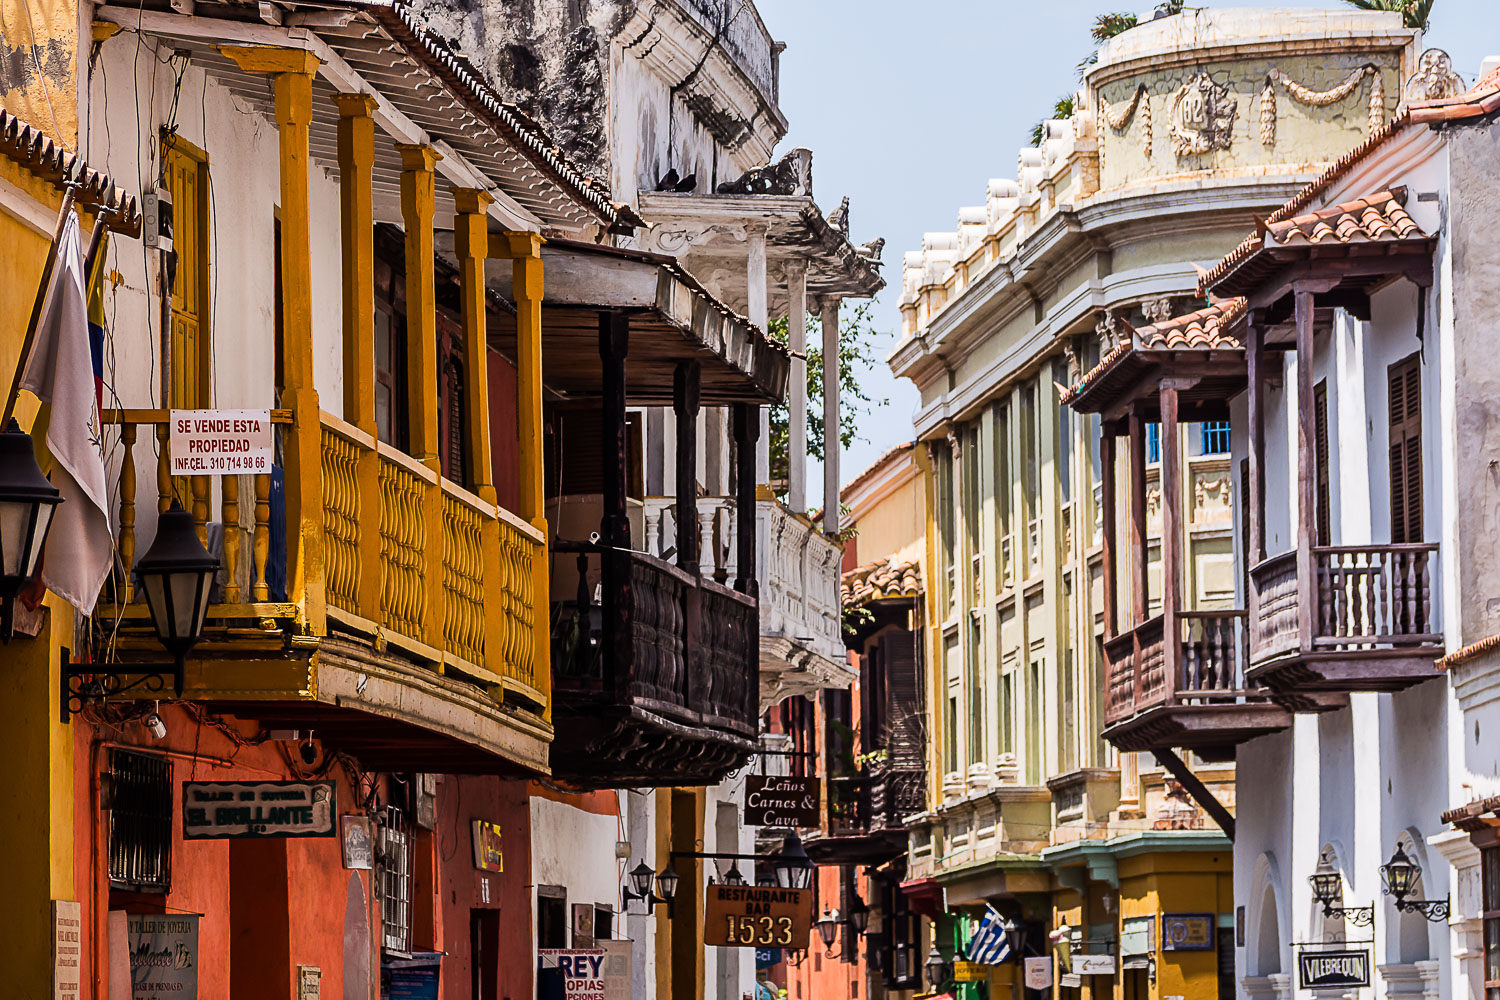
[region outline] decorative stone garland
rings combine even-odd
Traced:
[[[1371,81],[1368,105],[1368,130],[1371,135],[1385,125],[1385,96],[1383,80],[1378,68],[1371,63],[1354,69],[1343,81],[1329,90],[1316,91],[1290,78],[1274,67],[1269,71],[1260,100],[1260,136],[1263,146],[1272,146],[1275,141],[1278,114],[1275,84],[1280,84],[1293,99],[1304,105],[1314,107],[1325,107],[1346,99],[1367,76]]]
[[[1145,84],[1139,84],[1128,104],[1117,106],[1112,104],[1101,96],[1100,103],[1103,120],[1112,129],[1117,132],[1125,130],[1139,109],[1146,153],[1149,158],[1153,141],[1153,126],[1149,96]]]

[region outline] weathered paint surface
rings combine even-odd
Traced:
[[[79,8],[76,0],[7,0],[0,4],[0,106],[36,126],[71,149],[76,147],[79,126],[78,114],[77,65]]]

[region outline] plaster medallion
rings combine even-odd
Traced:
[[[1214,82],[1207,72],[1200,72],[1176,91],[1171,100],[1170,121],[1170,135],[1174,153],[1179,157],[1205,153],[1213,150],[1230,148],[1237,111],[1237,101],[1231,97],[1228,88]]]
[[[1409,102],[1444,100],[1460,96],[1465,91],[1462,77],[1454,71],[1451,58],[1446,51],[1434,48],[1425,51],[1419,58],[1417,72],[1407,81],[1405,99]]]

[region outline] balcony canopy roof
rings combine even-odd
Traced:
[[[545,294],[543,306],[543,381],[550,391],[567,398],[597,398],[602,391],[603,367],[599,349],[600,315],[614,310],[628,314],[630,332],[625,371],[627,400],[632,405],[672,405],[673,376],[678,362],[695,360],[701,363],[701,404],[775,403],[785,398],[791,358],[785,348],[713,297],[670,256],[553,239],[543,246]],[[512,357],[516,348],[515,317],[505,313],[490,320],[490,345]],[[487,285],[507,300],[513,300],[511,268],[496,260],[487,268]]]

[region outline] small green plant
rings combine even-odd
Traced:
[[[1401,14],[1406,27],[1428,31],[1431,15],[1435,0],[1343,0],[1348,4],[1362,10],[1371,11],[1396,12]]]
[[[1075,111],[1076,105],[1074,96],[1070,94],[1059,98],[1055,104],[1050,119],[1044,119],[1037,122],[1033,127],[1031,135],[1031,146],[1040,147],[1045,139],[1046,125],[1047,120],[1065,120],[1071,118]]]

